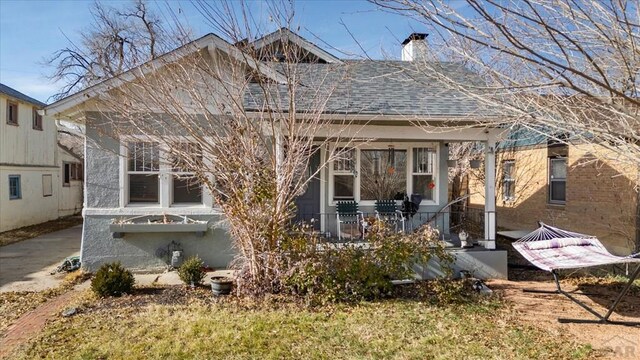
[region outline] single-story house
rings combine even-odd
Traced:
[[[495,172],[495,144],[501,132],[491,114],[483,111],[474,100],[439,83],[436,76],[415,70],[422,51],[427,51],[426,34],[411,34],[403,44],[403,61],[340,59],[290,30],[281,29],[249,43],[256,50],[254,59],[266,76],[278,76],[281,64],[291,60],[278,57],[278,50],[284,46],[296,48],[299,55],[296,66],[305,67],[303,83],[312,89],[316,78],[338,86],[328,100],[322,115],[328,125],[315,135],[323,138],[339,132],[361,139],[345,157],[324,167],[297,202],[298,219],[314,220],[316,230],[327,236],[336,237],[336,201],[355,200],[365,214],[373,215],[375,199],[402,199],[404,195],[420,194],[421,201],[417,212],[410,221],[414,224],[430,221],[438,227],[445,240],[452,240],[448,210],[447,176],[448,142],[475,141],[485,143],[486,178],[493,179]],[[99,131],[102,115],[96,108],[100,95],[134,78],[126,74],[93,86],[50,105],[45,109],[46,115],[86,124],[86,202],[82,249],[82,265],[92,270],[104,262],[119,260],[127,267],[146,270],[166,266],[160,255],[178,242],[187,256],[197,254],[211,267],[226,267],[235,254],[229,236],[219,220],[224,216],[206,191],[199,195],[187,194],[179,188],[180,182],[152,164],[162,153],[150,150],[151,172],[138,173],[132,152],[148,153],[153,144],[142,142],[126,150],[118,140]],[[483,277],[506,277],[506,253],[495,249],[495,204],[489,200],[481,211],[483,232],[478,235],[479,245],[468,251],[452,243],[451,251],[457,252],[461,265]],[[177,226],[161,232],[147,232],[139,227],[116,227],[120,219],[166,214],[208,221],[206,230]],[[149,63],[144,69],[154,69],[154,61],[178,61],[189,52],[200,51],[210,60],[221,54],[233,54],[238,51],[238,44],[231,44],[212,33]],[[247,86],[243,104],[247,112],[261,112],[260,90]],[[455,63],[440,63],[440,70],[477,81],[477,77],[463,66]],[[328,149],[320,149],[309,166],[320,164]],[[379,186],[386,174],[396,179],[382,190]],[[488,199],[494,199],[493,180],[484,191]],[[349,126],[340,122],[349,119]]]

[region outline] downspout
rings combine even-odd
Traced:
[[[636,182],[637,186],[636,191],[636,219],[635,226],[636,230],[635,235],[635,246],[634,253],[636,253],[640,252],[640,170],[638,173],[638,177]]]

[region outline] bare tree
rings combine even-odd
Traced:
[[[351,135],[326,130],[337,123],[348,125],[349,120],[334,118],[327,122],[323,117],[327,104],[348,74],[348,66],[309,66],[313,61],[295,45],[283,40],[275,49],[256,49],[250,40],[259,38],[275,27],[284,36],[293,25],[293,12],[288,3],[270,4],[268,28],[260,27],[250,13],[238,10],[226,2],[213,4],[197,3],[201,11],[212,24],[219,24],[226,41],[214,35],[208,35],[114,79],[117,83],[95,103],[96,114],[91,121],[107,135],[118,139],[126,145],[129,161],[135,160],[134,168],[140,166],[142,171],[154,171],[162,167],[171,169],[173,178],[185,182],[190,191],[199,191],[200,186],[211,194],[222,211],[235,247],[239,251],[234,265],[240,272],[240,289],[250,291],[277,291],[282,255],[281,242],[290,230],[295,210],[294,199],[305,191],[307,184],[328,163],[343,156],[353,144]],[[309,159],[321,148],[326,154],[318,170],[308,171]]]
[[[446,77],[446,73],[437,71],[435,62],[424,62],[425,71],[443,75],[440,80],[450,87],[474,97],[492,111],[502,113],[510,125],[520,125],[561,141],[595,145],[592,152],[599,158],[613,159],[631,166],[630,179],[638,183],[637,166],[640,162],[640,125],[638,89],[640,82],[640,9],[637,3],[620,0],[599,1],[581,0],[469,0],[452,2],[444,0],[372,0],[385,10],[406,15],[421,22],[430,30],[431,58],[459,62],[481,75],[484,83],[470,83],[464,78]]]
[[[89,10],[94,20],[90,27],[81,32],[79,44],[72,44],[68,47],[57,51],[45,62],[56,69],[50,77],[53,81],[60,81],[64,83],[62,89],[52,97],[58,99],[121,73],[145,62],[156,58],[170,49],[183,44],[188,40],[189,34],[183,27],[169,28],[164,26],[159,17],[149,7],[145,0],[133,0],[130,4],[120,9],[96,1]]]

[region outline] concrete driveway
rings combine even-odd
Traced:
[[[65,258],[70,256],[79,255],[81,243],[82,224],[71,228],[50,233],[16,243],[0,247],[0,292],[17,291],[41,291],[59,286],[65,274],[49,275]]]

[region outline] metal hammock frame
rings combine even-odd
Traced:
[[[611,316],[622,299],[629,291],[633,283],[640,275],[640,263],[630,276],[624,287],[616,297],[612,304],[604,315],[599,313],[589,306],[572,295],[596,295],[579,292],[568,292],[562,289],[559,279],[558,268],[549,270],[542,267],[530,259],[528,259],[532,264],[541,269],[549,272],[553,275],[556,286],[556,290],[552,291],[531,289],[523,289],[523,292],[551,294],[561,294],[580,306],[584,309],[598,318],[598,320],[580,319],[573,319],[559,318],[558,321],[562,323],[590,323],[609,324],[631,326],[640,326],[640,322],[632,321],[621,321],[609,320]],[[612,257],[618,258],[617,263],[627,264],[636,263],[640,260],[633,258],[640,253],[635,254],[625,257],[616,257],[609,253],[596,237],[557,228],[539,222],[540,227],[536,230],[526,235],[513,243],[514,248],[523,255],[524,255],[520,248],[519,244],[539,241],[571,238],[588,239],[591,245],[597,247],[600,253],[604,252]],[[582,268],[596,266],[598,265],[587,265],[583,266],[576,266],[571,268]]]

